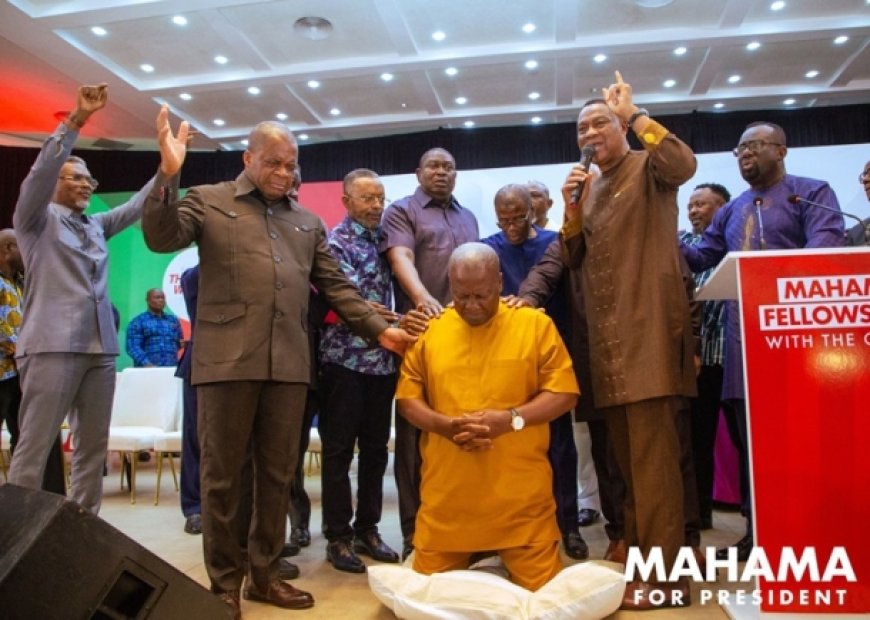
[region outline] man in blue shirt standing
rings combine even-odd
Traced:
[[[183,340],[181,327],[178,319],[174,315],[163,312],[166,304],[164,291],[154,288],[147,291],[146,300],[148,310],[135,317],[127,327],[127,351],[136,367],[157,367],[176,366],[178,361],[178,352]]]
[[[364,573],[367,567],[356,554],[363,553],[383,562],[398,562],[398,554],[385,544],[377,530],[382,510],[384,472],[387,465],[393,398],[397,379],[395,358],[389,351],[356,335],[342,321],[328,326],[323,331],[319,354],[321,365],[319,430],[322,442],[322,497],[324,532],[327,542],[326,558],[338,570],[355,573]],[[344,273],[358,288],[362,296],[389,321],[395,322],[399,317],[389,309],[392,302],[391,274],[386,258],[379,253],[380,225],[385,202],[383,186],[376,173],[367,169],[356,169],[347,174],[344,180],[342,199],[348,214],[328,235],[328,245]],[[354,514],[349,472],[356,445],[359,450],[357,505],[353,527],[350,522]]]

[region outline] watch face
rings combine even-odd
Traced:
[[[523,418],[518,415],[514,415],[511,420],[511,425],[514,430],[518,431],[524,428],[525,422]]]

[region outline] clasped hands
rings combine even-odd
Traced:
[[[460,417],[450,418],[450,431],[452,435],[448,437],[463,451],[474,452],[488,450],[493,447],[493,440],[499,436],[511,431],[510,422],[511,418],[510,411],[486,409],[478,412],[467,413]]]

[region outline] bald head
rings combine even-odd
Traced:
[[[462,319],[471,326],[481,325],[489,321],[498,311],[499,297],[502,286],[502,281],[498,256],[493,249],[482,243],[474,242],[464,244],[455,249],[449,260],[448,271],[450,287],[455,309]]]

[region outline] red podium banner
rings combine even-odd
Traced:
[[[812,614],[858,614],[870,612],[870,465],[870,269],[870,248],[753,252],[731,253],[721,271],[736,273],[736,291],[741,307],[744,370],[746,379],[756,552],[748,560],[758,577],[760,611]]]

